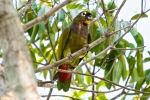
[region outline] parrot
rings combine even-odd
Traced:
[[[86,11],[82,11],[74,18],[71,25],[63,30],[61,35],[60,36],[58,40],[58,47],[56,53],[57,59],[59,60],[64,58],[68,56],[68,55],[73,53],[81,49],[87,45],[89,43],[90,39],[90,34],[88,32],[88,26],[91,22],[93,18],[92,14],[90,12]],[[72,74],[70,73],[60,72],[58,71],[54,76],[53,80],[56,80],[58,78],[57,86],[58,90],[64,89],[62,90],[65,92],[69,91],[71,79]],[[71,59],[71,61],[66,62],[58,67],[58,69],[67,70],[72,70],[76,67],[86,54],[86,53],[83,54],[77,57]]]

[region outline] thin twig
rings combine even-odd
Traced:
[[[96,17],[98,24],[99,27],[103,35],[104,33],[104,32],[101,24],[99,18],[103,15],[104,14],[104,10],[103,12],[100,16],[100,17],[98,16],[99,14],[99,10],[98,12],[100,0],[97,1],[96,12]]]
[[[72,89],[83,91],[87,92],[96,93],[109,93],[117,91],[122,89],[124,88],[120,88],[108,91],[95,91],[91,90],[93,91],[89,90],[81,89],[80,88],[70,87]],[[91,99],[94,100],[96,99]]]
[[[87,65],[86,63],[85,66],[88,72],[91,74],[91,72],[88,66]],[[84,60],[83,59],[83,61],[84,61]]]
[[[134,68],[134,64],[130,70],[130,73],[129,73],[126,83],[125,81],[125,86],[127,86],[127,84],[131,75]],[[115,100],[121,96],[125,93],[125,89],[123,89],[122,92],[117,95],[110,100]]]
[[[50,33],[48,27],[49,24],[47,22],[45,26],[46,26],[46,31],[47,29],[48,36],[50,43],[50,44],[52,48],[55,59],[57,62],[57,59],[54,46],[53,45],[50,35]]]
[[[40,47],[39,49],[38,46],[34,43],[32,43],[37,49],[40,53],[46,62],[47,65],[48,62],[45,56],[41,50],[40,51]]]
[[[106,24],[108,28],[108,22],[107,18],[106,13],[105,5],[103,0],[101,0],[102,4],[102,8],[104,13],[104,16],[106,20]],[[114,2],[115,1],[113,1],[112,6]]]
[[[92,85],[93,83],[92,87],[92,91],[96,90],[95,89],[95,84],[93,84],[94,82],[94,78],[92,76]],[[94,63],[92,75],[95,75],[95,66],[96,68],[95,64],[96,63]],[[92,100],[95,100],[95,94],[96,93],[92,92]]]
[[[100,43],[108,37],[110,37],[118,33],[118,31],[117,31],[110,33],[109,36],[106,37],[105,34],[90,44],[89,44],[89,48],[86,47],[83,48],[72,54],[71,55],[73,58],[78,56],[88,51],[90,47],[91,48],[92,48],[99,44]],[[70,57],[65,57],[67,58],[64,58],[50,65],[49,65],[35,69],[35,71],[36,73],[44,70],[48,70],[54,68],[52,67],[58,66],[64,63],[69,60],[72,60],[68,58]],[[124,29],[123,27],[122,31]],[[119,32],[121,30],[120,28]],[[110,47],[109,48],[110,50]]]
[[[44,65],[44,66],[48,64],[46,64],[40,63],[36,61],[33,61],[33,63],[40,64],[40,65]]]
[[[140,46],[142,47],[132,48],[110,48],[113,50],[136,50],[145,48],[147,46]]]
[[[23,10],[21,10],[18,14],[18,16],[24,15],[25,13],[32,5],[36,0],[28,0],[28,1]]]
[[[60,95],[50,95],[52,96],[56,96],[65,97],[69,98],[73,100],[82,100],[80,99],[74,98],[70,96]],[[40,97],[47,97],[47,95],[43,95]]]
[[[122,8],[127,0],[124,0],[118,9],[118,10],[115,15],[111,23],[108,28],[108,34],[110,30],[110,29],[114,23],[118,16]]]
[[[35,25],[47,19],[48,18],[61,8],[66,5],[74,1],[75,0],[66,0],[56,6],[54,7],[49,11],[43,15],[35,19],[34,19],[23,25],[24,31],[26,31]]]
[[[123,88],[125,88],[127,90],[134,91],[138,93],[149,94],[150,94],[150,92],[146,92],[138,90],[133,89],[126,86],[123,86],[113,82],[104,78],[103,78],[93,75],[86,74],[73,71],[68,70],[64,70],[55,68],[52,68],[60,72],[71,73],[73,73],[81,75],[93,77],[104,81],[117,86]]]

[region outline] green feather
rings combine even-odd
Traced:
[[[71,76],[70,78],[67,82],[63,83],[63,91],[66,92],[69,90],[71,81]]]
[[[61,90],[63,87],[63,83],[59,81],[58,80],[57,86],[58,90]]]
[[[59,36],[58,44],[57,53],[56,51],[57,59],[59,60],[64,58],[69,54],[71,54],[79,50],[85,46],[85,45],[89,43],[90,38],[88,32],[88,25],[84,23],[87,19],[86,20],[86,15],[84,14],[87,14],[87,16],[91,15],[90,13],[86,12],[82,11],[84,12],[79,13],[74,19],[72,25],[71,25],[65,29],[63,31],[60,37]],[[65,90],[65,92],[69,90],[71,81],[71,76],[70,79],[65,82],[60,82],[60,80],[58,80],[57,86],[58,90],[64,89],[63,90],[64,92]],[[73,66],[71,67],[76,67],[86,54],[86,53],[83,54],[77,57],[73,58],[73,60],[71,61],[67,61],[69,62],[63,63],[66,64]]]
[[[68,27],[64,29],[59,39],[57,53],[57,59],[59,60],[63,58],[62,55],[63,57],[63,52],[67,41],[69,36],[70,31],[70,27]]]

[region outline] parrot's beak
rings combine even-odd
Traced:
[[[92,15],[89,15],[85,21],[84,23],[88,25],[90,24],[93,18]]]
[[[91,20],[86,20],[84,23],[88,25],[91,23]]]

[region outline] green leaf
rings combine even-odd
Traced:
[[[50,11],[51,7],[50,7],[47,5],[42,5],[39,11],[38,12],[38,16],[42,16],[43,15],[49,11]]]
[[[44,45],[44,42],[46,41],[42,40],[40,42],[40,47],[39,47],[42,52],[44,52],[46,49]],[[39,53],[39,56],[42,56],[44,56],[40,54],[42,53]]]
[[[37,4],[35,2],[31,7],[33,10],[37,12]]]
[[[100,81],[96,86],[96,90],[98,91],[101,86],[105,86],[105,82],[104,81]]]
[[[132,43],[130,43],[129,46],[131,48],[135,48],[134,44]],[[130,50],[129,56],[130,55],[136,50]]]
[[[39,54],[39,50],[37,48],[33,48],[32,50],[35,54]]]
[[[73,2],[67,5],[66,7],[68,10],[73,9],[80,9],[84,7],[85,7],[85,5],[81,3],[79,3],[76,1],[74,2]]]
[[[138,73],[136,68],[133,68],[132,75],[131,73],[132,80],[132,84],[134,82],[138,82],[139,80]]]
[[[130,31],[130,32],[132,35],[138,47],[144,46],[144,41],[142,35],[138,32],[137,31],[135,28],[132,28]],[[142,51],[143,51],[143,49],[139,49]]]
[[[137,18],[142,14],[137,14],[135,15],[130,19],[133,20],[139,19]],[[140,18],[147,18],[149,16],[147,14],[143,14]]]
[[[69,26],[69,25],[65,19],[62,23],[62,30],[63,30]]]
[[[122,26],[125,27],[131,26],[131,23],[128,21],[122,21]],[[126,28],[125,30],[124,28],[124,32],[128,31],[128,28]]]
[[[45,70],[43,72],[44,79],[46,79],[48,72],[49,71]]]
[[[143,66],[143,59],[142,61],[143,57],[142,53],[141,53],[138,49],[136,54],[137,56],[137,70],[139,77],[143,77],[144,73]]]
[[[3,57],[3,53],[1,51],[0,54],[0,58]]]
[[[130,43],[126,40],[125,39],[121,39],[117,45],[115,46],[118,48],[124,48],[129,47]]]
[[[148,94],[143,94],[140,98],[140,100],[148,100],[148,99],[150,96],[150,94],[146,93]],[[144,88],[143,92],[150,92],[150,87],[149,87],[145,89]]]
[[[43,57],[37,57],[37,62],[41,63],[44,59]]]
[[[114,62],[114,60],[108,63],[107,64],[105,69],[104,76],[106,76],[107,75],[106,79],[108,79],[109,80],[112,81],[112,72],[109,73],[110,70]],[[112,85],[113,85],[107,82],[105,82],[106,87],[109,89],[111,88]],[[109,74],[108,73],[109,73]]]
[[[125,93],[124,96],[120,99],[123,100],[127,100],[125,99],[127,95]]]
[[[58,20],[63,21],[65,20],[65,13],[61,8],[58,12]]]
[[[104,45],[102,47],[101,43],[99,44],[93,48],[92,47],[92,52],[96,52],[94,53],[97,54],[101,51],[102,51],[102,49]],[[97,29],[94,34],[95,34],[94,39],[94,40],[98,39],[101,35],[100,31],[101,30]]]
[[[96,23],[92,23],[89,27],[89,32],[91,36],[91,42],[92,42],[99,36],[100,38],[100,33],[96,34],[95,35],[97,28],[98,30],[98,26],[96,26]]]
[[[52,25],[52,29],[53,33],[59,32],[58,31],[58,26],[57,28],[58,20],[59,19],[55,19],[55,20]]]
[[[107,24],[106,26],[106,22],[104,18],[99,18],[99,20],[102,25],[102,26],[106,28]]]
[[[82,97],[81,96],[87,93],[83,91],[74,91],[73,93],[73,97],[77,99],[78,100],[79,99],[80,100],[84,100],[80,98]]]
[[[29,42],[30,45],[32,42],[35,42],[35,38],[37,34],[39,27],[40,26],[36,25],[33,27],[33,29],[30,41]]]
[[[73,93],[73,98],[74,96],[77,100],[77,98],[80,99],[81,99],[81,96],[87,93],[83,91],[78,91],[80,92],[76,91],[74,92]]]
[[[82,75],[76,74],[76,79],[75,80],[79,85],[84,83],[84,76]],[[77,70],[77,72],[82,73],[83,73],[82,69],[81,68]]]
[[[89,2],[89,0],[84,0],[84,2]]]
[[[32,61],[36,61],[36,57],[34,52],[30,49],[30,53],[31,55]],[[37,68],[37,63],[33,63],[34,68]]]
[[[119,59],[122,69],[122,76],[123,80],[125,80],[127,76],[127,72],[125,59],[123,54],[117,59]]]
[[[150,55],[150,51],[147,51],[149,55]]]
[[[150,82],[150,69],[147,69],[145,72],[146,79],[146,83],[149,84]]]
[[[45,51],[44,52],[45,57],[48,59],[50,59],[50,57],[54,54],[52,50],[51,50],[47,47]]]
[[[112,50],[110,53],[108,58],[107,59],[108,61],[113,60],[118,56],[120,55],[122,51],[116,50]]]
[[[108,100],[105,94],[99,94],[97,95],[95,100]]]
[[[92,17],[96,17],[96,9],[93,9],[91,12],[91,14],[94,16]]]
[[[92,77],[88,76],[85,76],[86,80],[87,83],[90,84],[92,83]],[[86,73],[86,74],[90,74],[87,70]]]
[[[42,22],[37,25],[39,25],[39,29],[38,34],[42,34],[45,32],[45,26],[44,22]],[[42,35],[38,35],[40,36]]]
[[[129,56],[128,58],[127,56],[128,65],[129,63],[129,68],[132,68],[136,61],[134,57],[133,56]]]
[[[113,75],[112,78],[113,82],[117,83],[118,84],[120,80],[122,73],[122,65],[120,61],[118,61],[118,62],[114,64],[113,73],[112,71]]]
[[[150,62],[150,57],[146,57],[148,58],[145,58],[143,62],[146,63],[146,62]]]
[[[144,82],[145,82],[145,78],[140,78],[138,82],[136,84],[135,88],[136,90],[140,90],[141,89]]]

